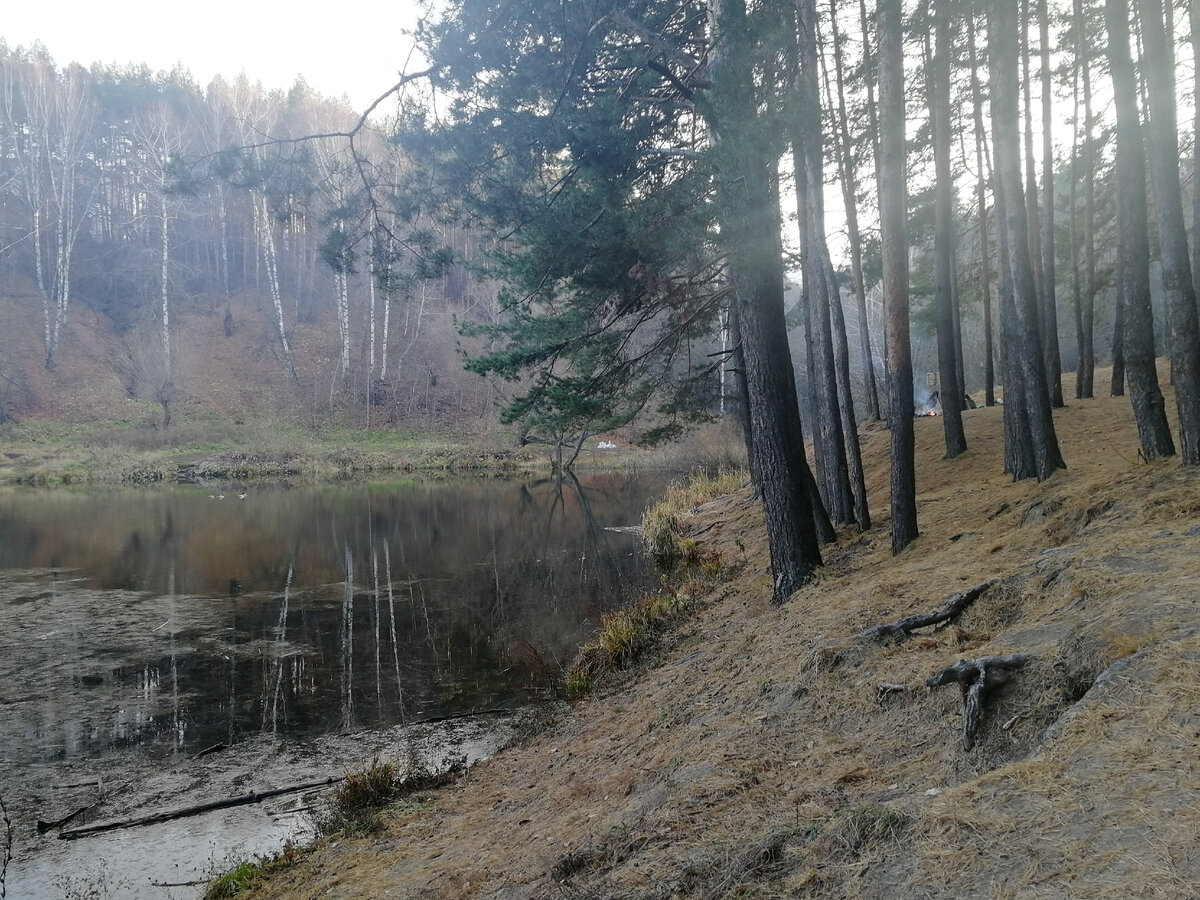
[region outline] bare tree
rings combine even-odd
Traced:
[[[54,369],[58,358],[59,346],[71,299],[72,260],[77,239],[85,223],[90,197],[77,197],[80,190],[88,191],[89,181],[84,173],[89,164],[87,152],[95,110],[87,89],[86,72],[76,65],[59,74],[50,59],[40,54],[23,62],[5,56],[0,77],[2,81],[2,111],[21,178],[24,198],[30,210],[32,248],[37,282],[42,301],[46,369]]]

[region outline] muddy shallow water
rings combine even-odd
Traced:
[[[378,753],[437,761],[449,753],[484,756],[504,740],[510,725],[501,715],[422,725],[422,720],[519,707],[545,694],[547,670],[570,657],[602,613],[643,590],[648,577],[633,535],[610,529],[635,523],[664,481],[602,474],[582,481],[423,483],[296,489],[231,485],[109,492],[11,491],[0,496],[0,792],[14,816],[17,853],[6,880],[9,897],[192,897],[196,886],[155,887],[197,880],[229,859],[269,850],[309,827],[304,796],[73,842],[37,835],[32,825],[104,801],[72,823],[139,815],[339,774]],[[215,745],[230,749],[195,758]]]

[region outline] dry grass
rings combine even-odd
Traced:
[[[322,848],[255,895],[274,898],[408,896],[446,897],[935,897],[1194,897],[1200,871],[1194,836],[1200,832],[1200,616],[1194,593],[1200,578],[1200,500],[1196,475],[1169,461],[1139,465],[1128,400],[1104,398],[1072,404],[1056,416],[1069,469],[1044,483],[1013,483],[1002,472],[1001,410],[967,411],[968,454],[945,461],[940,420],[917,421],[919,541],[893,559],[887,527],[887,434],[872,427],[863,431],[869,493],[877,527],[828,547],[821,577],[780,609],[770,607],[771,586],[759,504],[744,491],[675,502],[671,533],[739,567],[698,595],[693,612],[676,620],[674,638],[636,678],[582,703],[558,726],[475,770],[467,783],[444,790],[435,809],[385,822],[384,838],[399,849],[381,855],[368,840]],[[961,699],[954,688],[926,689],[926,677],[955,660],[1016,651],[1034,653],[1037,660],[990,696],[977,749],[961,751]],[[952,625],[881,645],[846,640],[868,626],[937,607],[950,595],[991,578],[998,582]]]

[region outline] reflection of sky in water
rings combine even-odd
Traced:
[[[235,486],[221,500],[198,488],[105,492],[10,492],[0,496],[0,626],[11,649],[0,662],[0,750],[10,761],[70,757],[130,746],[190,750],[263,732],[299,737],[519,703],[537,683],[538,654],[550,665],[567,662],[597,616],[640,590],[646,576],[635,536],[605,530],[606,526],[634,524],[661,483],[605,474],[575,483],[493,481],[306,489],[251,487],[242,501]]]

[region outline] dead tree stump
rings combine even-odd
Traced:
[[[958,683],[963,695],[963,750],[970,751],[975,746],[982,721],[983,706],[986,693],[993,688],[1010,681],[1015,671],[1036,657],[1032,653],[1016,653],[1007,655],[988,656],[970,660],[962,660],[937,672],[927,680],[926,685],[931,688],[954,682]]]

